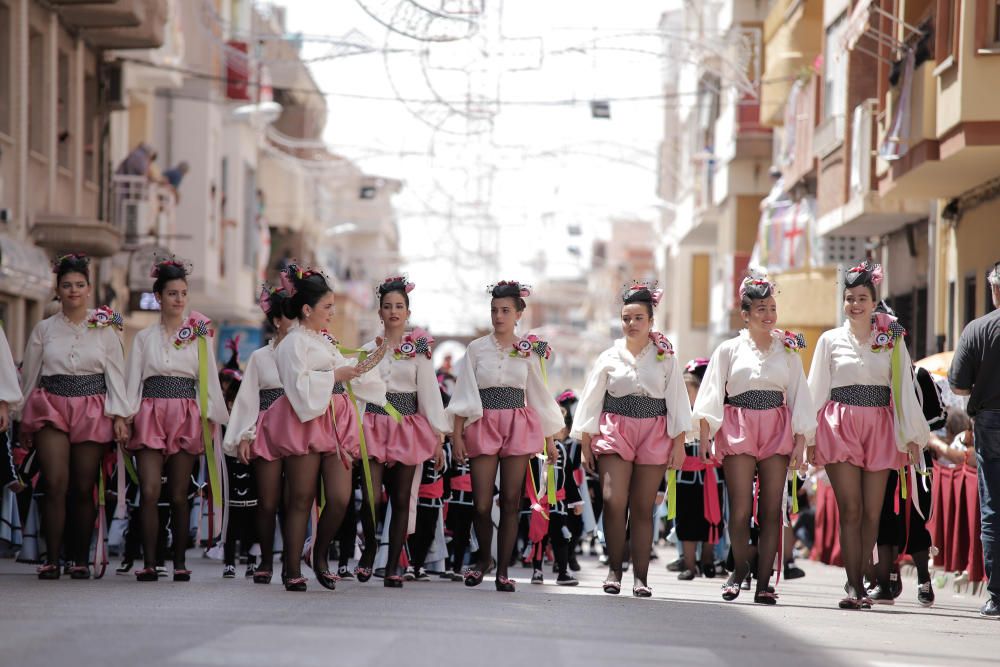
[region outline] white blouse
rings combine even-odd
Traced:
[[[492,387],[510,387],[524,390],[526,406],[534,409],[540,419],[544,436],[548,437],[557,434],[565,425],[561,410],[543,382],[538,356],[533,353],[528,357],[510,356],[508,349],[502,347],[494,336],[492,334],[472,341],[468,346],[460,367],[453,395],[446,412],[452,417],[465,417],[467,426],[482,417],[484,411],[478,389]]]
[[[260,403],[260,390],[283,388],[278,374],[274,341],[265,346],[254,351],[249,358],[230,416],[223,443],[223,451],[230,456],[235,456],[240,442],[255,440]]]
[[[39,322],[33,330],[26,347],[22,372],[22,393],[26,399],[37,386],[41,376],[60,375],[104,375],[107,389],[105,405],[105,416],[130,416],[124,372],[125,362],[123,345],[119,335],[112,326],[89,328],[87,322],[94,311],[89,310],[86,319],[76,326],[60,312]]]
[[[871,351],[871,341],[860,344],[850,330],[848,321],[843,326],[823,332],[819,340],[813,358],[808,380],[814,403],[820,411],[830,399],[831,389],[850,385],[891,386],[891,349],[878,352]],[[902,415],[896,413],[895,400],[891,401],[897,426],[897,448],[904,451],[908,442],[914,442],[924,447],[929,439],[929,428],[918,400],[913,376],[911,358],[901,337],[896,344],[901,346],[901,367]]]
[[[713,437],[723,423],[725,398],[753,390],[780,391],[785,395],[785,403],[791,411],[791,424],[793,433],[811,439],[816,431],[817,418],[799,353],[784,346],[781,333],[774,330],[769,350],[759,350],[745,328],[739,335],[722,343],[713,353],[698,392],[693,409],[694,420],[706,420]]]
[[[667,435],[672,438],[692,430],[691,407],[680,367],[674,354],[665,354],[663,360],[657,359],[657,347],[649,341],[636,357],[628,350],[625,339],[616,339],[614,345],[600,354],[590,374],[577,407],[570,436],[579,438],[584,434],[598,434],[600,430],[605,393],[618,398],[634,394],[665,400],[667,411]]]
[[[134,416],[141,408],[143,384],[147,378],[155,376],[167,376],[195,379],[196,392],[200,392],[198,385],[199,369],[198,344],[195,339],[178,350],[174,345],[174,334],[168,334],[159,322],[138,332],[133,340],[128,359],[126,377],[127,395],[129,403],[128,416]],[[208,340],[208,385],[209,389],[208,406],[209,410],[208,419],[218,425],[227,424],[229,417],[219,380],[213,344]]]
[[[301,421],[306,422],[323,415],[330,406],[332,393],[335,382],[334,370],[349,365],[356,365],[357,360],[344,357],[334,344],[324,336],[303,326],[297,326],[289,332],[276,351],[276,362],[279,378],[291,405]],[[369,372],[351,381],[351,388],[358,399],[381,406],[385,405],[385,385],[378,373]]]
[[[0,326],[0,402],[6,402],[11,408],[16,408],[23,398],[19,386],[18,375],[4,330]]]
[[[445,411],[432,360],[424,354],[418,352],[415,357],[396,358],[390,349],[372,372],[378,373],[385,384],[387,393],[416,393],[418,413],[424,416],[438,434],[449,434],[452,430],[452,423]],[[376,341],[370,341],[361,348],[370,353],[377,348]]]

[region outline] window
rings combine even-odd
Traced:
[[[58,57],[58,88],[57,111],[57,156],[59,167],[70,168],[70,150],[71,146],[70,121],[71,100],[70,79],[70,61],[69,56],[65,51],[60,51]]]
[[[28,101],[29,149],[39,153],[45,154],[45,92],[44,39],[41,32],[31,28],[29,35],[29,79],[28,84],[29,92]]]
[[[823,119],[845,115],[846,106],[847,55],[842,45],[847,23],[846,12],[827,28],[824,46],[823,67]]]
[[[692,258],[691,321],[691,328],[705,328],[709,327],[710,283],[710,256],[706,254],[693,254]]]
[[[97,161],[98,157],[97,142],[98,130],[97,126],[98,120],[98,88],[96,75],[89,73],[84,76],[83,140],[84,162],[84,179],[90,182],[95,182],[98,170]]]
[[[1000,0],[991,0],[991,11],[992,13],[989,25],[990,29],[990,42],[994,45],[1000,45]]]
[[[0,133],[11,135],[11,90],[12,44],[12,27],[9,7],[0,0]]]
[[[933,29],[933,38],[934,58],[939,64],[950,57],[955,61],[958,57],[959,32],[961,28],[961,2],[954,0],[937,0]]]

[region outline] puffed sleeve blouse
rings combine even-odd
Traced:
[[[830,398],[831,389],[851,385],[892,386],[891,350],[872,351],[872,340],[861,344],[850,330],[849,322],[841,326],[824,332],[819,339],[813,358],[808,381],[814,403],[818,410],[822,410]],[[908,442],[914,442],[923,447],[929,441],[929,428],[917,398],[910,356],[901,336],[895,344],[901,347],[901,398],[902,415],[896,408],[896,400],[892,401],[897,430],[897,448],[904,452]]]
[[[133,340],[127,363],[126,383],[129,406],[128,416],[134,416],[141,408],[143,383],[147,378],[157,376],[178,377],[194,379],[200,402],[198,343],[195,339],[179,348],[174,345],[175,335],[169,335],[159,322],[138,332]],[[228,423],[229,415],[219,381],[217,364],[212,343],[208,341],[207,350],[208,354],[207,367],[209,395],[208,400],[208,419],[216,424],[223,425]]]
[[[261,390],[282,388],[276,364],[275,347],[273,339],[266,346],[254,351],[249,358],[238,393],[234,402],[224,440],[224,450],[227,455],[234,456],[241,440],[252,441],[256,439],[256,429],[259,412]]]
[[[449,434],[452,430],[452,423],[445,411],[432,360],[422,353],[416,353],[414,357],[404,356],[397,358],[393,351],[388,351],[371,374],[377,373],[385,384],[385,392],[390,393],[416,393],[418,413],[424,416],[438,434]],[[376,341],[370,341],[361,348],[370,353],[377,348]]]
[[[323,415],[329,407],[335,381],[334,372],[339,368],[350,365],[356,365],[356,360],[346,358],[329,338],[304,326],[297,326],[289,332],[276,351],[276,361],[279,378],[289,401],[301,421],[306,422]],[[385,406],[385,386],[378,373],[372,371],[351,381],[351,387],[358,399]]]
[[[751,390],[780,391],[785,395],[785,402],[791,413],[792,432],[811,441],[816,429],[817,417],[798,351],[785,346],[781,333],[776,331],[771,334],[771,346],[766,350],[759,350],[746,329],[737,336],[722,343],[713,353],[698,392],[693,409],[694,420],[706,420],[713,436],[723,424],[725,397],[738,395]]]
[[[618,398],[635,394],[665,400],[667,411],[667,435],[672,438],[692,430],[691,408],[682,373],[674,353],[660,353],[651,341],[635,357],[627,348],[626,342],[623,338],[615,341],[614,345],[601,353],[591,371],[576,410],[571,433],[572,437],[580,438],[584,434],[599,434],[605,394]]]
[[[4,402],[14,408],[20,403],[22,396],[19,385],[18,375],[5,333],[0,326],[0,402]]]
[[[468,425],[481,418],[484,413],[478,389],[492,387],[509,387],[524,390],[526,406],[534,409],[540,419],[544,436],[548,437],[558,433],[565,425],[562,413],[557,403],[546,387],[542,378],[539,357],[533,353],[529,357],[511,356],[509,351],[501,346],[492,334],[470,342],[462,360],[454,391],[446,413],[452,417],[464,417]]]
[[[107,391],[105,405],[105,416],[130,416],[124,371],[125,365],[123,345],[118,333],[112,326],[91,327],[88,323],[95,311],[89,310],[86,318],[79,324],[74,324],[60,312],[38,323],[33,330],[25,351],[22,376],[23,385],[22,392],[25,399],[37,387],[40,377],[54,375],[104,375]]]

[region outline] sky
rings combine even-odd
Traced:
[[[396,197],[404,270],[417,285],[421,306],[434,308],[437,330],[458,333],[489,323],[486,299],[477,310],[475,296],[485,294],[486,285],[505,278],[534,283],[545,278],[582,275],[593,239],[606,234],[610,217],[656,218],[656,156],[663,126],[661,41],[655,33],[661,12],[675,3],[644,0],[486,0],[420,0],[424,7],[483,9],[454,20],[423,21],[415,3],[395,0],[282,0],[288,32],[304,34],[302,52],[320,89],[328,93],[329,116],[324,137],[333,151],[350,158],[367,172],[404,181],[404,190]],[[373,46],[372,53],[331,58],[330,37]],[[611,119],[592,118],[590,101],[609,98]],[[455,38],[445,42],[411,38],[399,32]],[[393,24],[392,31],[377,19]]]

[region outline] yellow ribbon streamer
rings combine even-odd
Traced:
[[[667,501],[668,505],[667,510],[667,518],[673,521],[676,517],[677,504],[676,493],[677,487],[676,470],[670,469],[667,473]]]
[[[557,501],[556,494],[555,465],[552,463],[547,463],[547,494],[550,507],[555,506]],[[541,373],[544,385],[548,388],[547,371],[544,357],[539,356],[540,366]],[[545,451],[547,460],[550,453],[548,450],[548,441],[544,440],[543,448]]]
[[[798,494],[798,474],[793,472],[792,477],[792,490],[791,494],[792,496],[791,500],[792,506],[792,513],[796,515],[799,511]]]
[[[199,393],[198,397],[202,430],[207,465],[212,494],[213,505],[217,508],[222,508],[221,487],[216,462],[216,457],[212,434],[212,429],[208,416],[209,405],[208,356],[207,341],[204,336],[198,336],[199,375]]]

